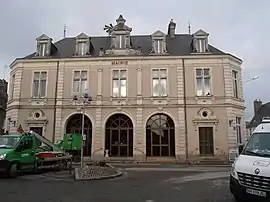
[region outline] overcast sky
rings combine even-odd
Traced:
[[[67,26],[67,36],[75,36],[82,32],[91,36],[96,35],[103,35],[107,34],[103,30],[104,25],[110,23],[115,23],[115,19],[121,14],[125,17],[129,26],[133,28],[133,34],[153,34],[158,28],[166,33],[169,20],[173,18],[177,25],[177,33],[188,33],[188,21],[190,21],[192,26],[192,32],[202,29],[210,34],[209,39],[209,43],[224,51],[229,52],[241,58],[244,62],[242,66],[244,74],[244,81],[255,76],[261,77],[254,81],[244,84],[244,89],[247,109],[247,117],[253,117],[253,100],[259,98],[264,102],[268,102],[270,97],[269,90],[265,90],[270,87],[270,78],[268,78],[270,66],[270,57],[269,52],[270,42],[269,38],[270,24],[270,0],[225,0],[175,0],[165,1],[143,0],[130,1],[118,0],[100,0],[96,1],[86,0],[48,0],[44,1],[38,0],[2,0],[0,3],[0,67],[0,77],[4,78],[4,66],[10,64],[15,58],[24,56],[35,51],[36,45],[35,38],[44,33],[56,41],[63,37],[63,28],[65,23]],[[6,72],[7,79],[9,70],[7,67]]]

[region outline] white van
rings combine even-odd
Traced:
[[[266,118],[262,120],[260,125],[256,127],[248,141],[244,147],[243,145],[239,146],[239,155],[233,164],[232,169],[230,175],[230,190],[234,197],[236,201],[246,201],[246,199],[253,201],[263,200],[270,201],[270,118]]]

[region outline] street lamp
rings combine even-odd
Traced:
[[[244,80],[244,84],[257,79],[259,78],[259,76],[255,76],[245,81]]]
[[[81,135],[81,168],[83,165],[83,149],[85,137],[84,133],[85,113],[85,104],[90,103],[92,101],[92,97],[90,96],[86,93],[83,94],[79,97],[76,95],[73,96],[73,99],[75,102],[79,100],[80,101],[82,102],[82,123],[81,130],[82,128]]]

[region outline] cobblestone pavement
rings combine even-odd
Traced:
[[[58,173],[47,173],[40,175],[28,175],[22,176],[16,179],[0,179],[0,188],[1,192],[0,201],[7,202],[43,202],[47,201],[56,202],[102,202],[106,201],[111,202],[143,202],[147,201],[158,202],[177,202],[181,201],[198,202],[233,202],[228,189],[228,172],[219,168],[214,169],[217,171],[193,171],[193,172],[177,170],[172,171],[163,169],[141,170],[122,168],[123,176],[116,179],[81,182],[68,179],[68,172]]]

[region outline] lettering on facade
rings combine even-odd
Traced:
[[[128,65],[128,61],[126,60],[115,60],[110,63],[113,65]]]

